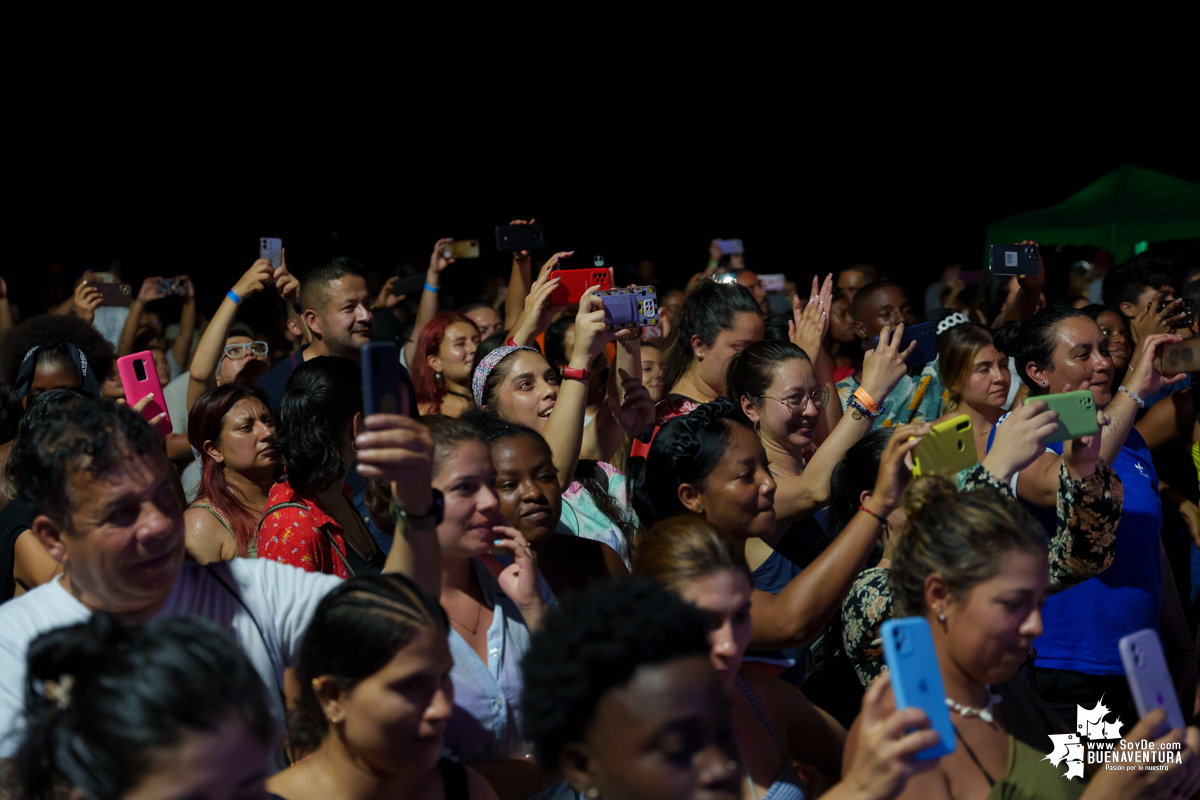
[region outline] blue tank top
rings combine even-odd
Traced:
[[[1143,628],[1159,629],[1162,573],[1159,538],[1162,525],[1162,514],[1157,475],[1143,436],[1133,428],[1112,466],[1124,485],[1124,507],[1116,533],[1116,547],[1112,565],[1101,574],[1067,590],[1050,596],[1042,613],[1045,634],[1034,641],[1038,667],[1070,670],[1095,675],[1124,675],[1117,644],[1120,638]],[[1052,537],[1057,526],[1055,509],[1026,505],[1047,531]],[[1063,443],[1051,443],[1046,450],[1062,455]],[[994,426],[987,443],[989,449],[1004,417]]]

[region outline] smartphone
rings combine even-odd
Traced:
[[[630,288],[605,290],[597,293],[604,303],[606,330],[616,330],[631,327],[649,327],[658,325],[657,293],[653,286],[639,286]]]
[[[362,346],[361,370],[364,407],[363,411],[364,417],[374,414],[397,414],[408,416],[409,412],[407,406],[408,396],[401,386],[400,375],[399,352],[395,342],[372,341]]]
[[[780,292],[784,291],[785,283],[785,276],[782,274],[760,274],[758,277],[762,288],[768,292]]]
[[[1018,245],[990,244],[989,267],[993,275],[1036,275],[1038,271],[1038,248],[1034,245]]]
[[[523,250],[540,250],[545,248],[545,240],[544,225],[540,223],[526,225],[518,225],[496,226],[495,230],[497,250],[504,252],[513,252]]]
[[[271,267],[277,269],[282,266],[283,251],[282,240],[278,238],[262,237],[260,240],[260,258],[269,260]]]
[[[955,750],[955,734],[946,704],[944,688],[929,624],[922,616],[887,620],[880,626],[884,655],[891,677],[891,684],[897,709],[916,706],[926,712],[933,729],[940,735],[940,743],[916,754],[917,761],[941,757]]]
[[[1195,320],[1195,316],[1194,301],[1189,299],[1181,299],[1178,304],[1178,314],[1171,319],[1170,324],[1170,328],[1191,328]],[[1174,301],[1166,300],[1158,302],[1157,310],[1161,312]]]
[[[102,282],[93,283],[89,282],[89,286],[96,288],[100,292],[102,299],[101,305],[111,306],[129,307],[132,303],[132,287],[128,284],[122,284]]]
[[[479,258],[480,252],[478,240],[455,240],[444,245],[444,253],[447,258],[464,259],[474,259]]]
[[[974,465],[978,460],[975,439],[969,417],[964,414],[934,425],[913,452],[913,475],[917,476],[934,474],[953,475]]]
[[[716,242],[722,254],[739,254],[743,252],[743,243],[741,239],[723,239]]]
[[[165,437],[172,432],[173,427],[152,355],[148,350],[121,357],[117,361],[117,367],[127,403],[132,406],[148,395],[155,396],[142,411],[142,417],[148,421],[159,414],[165,414],[163,420],[158,423],[157,430],[160,436]]]
[[[1119,640],[1118,647],[1128,683],[1140,718],[1159,708],[1164,709],[1170,729],[1185,729],[1185,722],[1165,659],[1160,639],[1155,630],[1147,628],[1125,636]]]
[[[1200,338],[1193,338],[1176,343],[1169,343],[1162,346],[1158,364],[1158,371],[1165,375],[1170,375],[1200,371]]]
[[[1043,440],[1043,444],[1071,440],[1096,434],[1099,430],[1094,398],[1090,390],[1078,390],[1066,393],[1032,397],[1025,401],[1041,400],[1046,401],[1050,409],[1058,413],[1059,417],[1057,430]]]
[[[116,282],[114,274],[111,272],[93,272],[93,281],[100,283],[114,283]]]
[[[960,271],[958,274],[958,280],[962,282],[965,285],[976,285],[982,282],[983,276],[983,271]]]
[[[917,370],[936,359],[938,354],[937,343],[936,324],[932,322],[924,322],[905,327],[899,348],[900,352],[907,348],[910,343],[915,341],[917,344],[906,360],[906,364],[910,370]],[[873,347],[877,349],[879,345],[879,335],[875,336]]]
[[[559,270],[551,271],[549,278],[560,277],[560,285],[550,294],[550,304],[555,305],[563,305],[573,303],[578,303],[583,293],[592,286],[599,286],[606,290],[611,288],[611,274],[607,268],[593,268],[591,269]]]
[[[157,285],[157,289],[160,294],[165,297],[176,296],[186,296],[188,292],[187,283],[183,279],[175,278],[163,278],[158,281]]]

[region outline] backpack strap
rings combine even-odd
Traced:
[[[278,510],[288,508],[293,508],[308,511],[309,507],[305,503],[296,501],[289,501],[273,505],[266,508],[257,526],[259,530],[270,514]]]
[[[354,577],[355,574],[341,550],[338,546],[327,523],[320,528],[332,552],[338,559],[346,570],[349,577]],[[290,501],[276,504],[267,508],[259,522],[259,530],[270,514],[277,510],[290,508],[310,511],[309,506],[302,502]]]

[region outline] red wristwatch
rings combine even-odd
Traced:
[[[563,378],[567,379],[586,380],[590,379],[591,375],[591,371],[584,369],[578,369],[569,367],[565,367],[562,371]]]

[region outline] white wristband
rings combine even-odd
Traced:
[[[1145,409],[1145,401],[1137,394],[1127,388],[1123,385],[1119,385],[1118,390],[1124,392],[1132,398],[1141,409]]]

